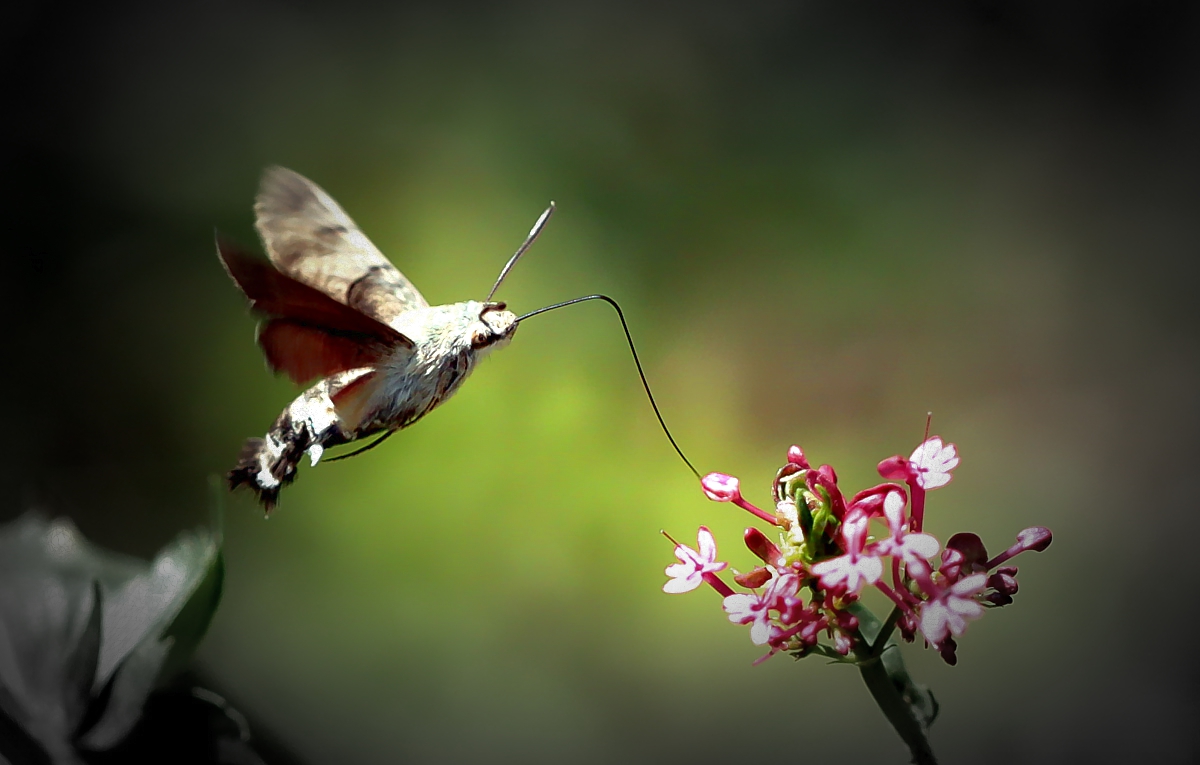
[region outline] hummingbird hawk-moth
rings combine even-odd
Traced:
[[[270,368],[303,385],[318,380],[283,410],[264,437],[247,439],[235,467],[226,474],[230,487],[249,486],[268,513],[276,504],[280,490],[292,480],[305,453],[314,467],[327,449],[378,434],[378,439],[355,451],[329,459],[338,460],[370,449],[397,431],[411,425],[455,393],[484,354],[509,344],[520,321],[548,311],[590,300],[604,300],[617,311],[646,395],[669,442],[694,475],[700,476],[670,434],[654,400],[621,308],[611,297],[597,294],[571,299],[517,316],[492,298],[514,264],[530,246],[555,209],[552,201],[500,273],[487,299],[431,307],[412,283],[373,245],[335,201],[317,185],[291,170],[272,166],[264,174],[255,206],[257,228],[270,262],[218,239],[218,257],[255,312],[264,315],[256,337]]]
[[[302,385],[317,380],[282,412],[263,438],[248,438],[237,463],[227,476],[230,487],[249,486],[269,513],[281,489],[295,478],[299,462],[306,453],[315,466],[326,449],[377,434],[384,438],[413,423],[454,394],[484,354],[510,343],[519,320],[502,302],[470,301],[431,307],[413,284],[378,250],[326,191],[304,177],[280,166],[265,171],[255,205],[257,228],[270,262],[218,239],[218,257],[255,312],[263,315],[256,337],[270,368]],[[532,241],[553,210],[553,202],[501,274],[496,286]]]

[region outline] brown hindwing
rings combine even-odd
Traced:
[[[289,319],[274,319],[259,326],[258,342],[272,371],[285,373],[293,382],[302,385],[316,378],[325,377],[347,370],[375,366],[388,355],[389,349],[372,336],[328,331]]]

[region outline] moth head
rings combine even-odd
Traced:
[[[489,350],[502,347],[510,341],[517,328],[517,316],[506,308],[506,304],[502,302],[485,302],[481,308],[478,321],[473,324],[470,331],[470,340],[471,348],[475,351]]]

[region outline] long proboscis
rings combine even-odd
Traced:
[[[529,232],[525,240],[505,265],[495,283],[484,302],[490,303],[493,297],[510,271],[518,260],[530,247],[539,235],[556,208],[554,201],[551,201],[546,209],[539,217]]]
[[[632,338],[627,322],[619,305],[614,299],[602,294],[594,294],[565,301],[538,309],[518,317],[515,321],[519,323],[534,316],[564,307],[591,300],[602,300],[614,308],[622,325],[626,338],[640,378],[653,410],[660,425],[670,443],[678,455],[695,476],[699,479],[701,476],[674,439],[666,424],[653,395]],[[543,216],[547,217],[553,206]]]

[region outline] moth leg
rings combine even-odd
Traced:
[[[252,489],[267,513],[275,506],[281,489],[295,479],[300,460],[307,452],[314,466],[327,448],[351,442],[363,434],[347,427],[337,413],[333,400],[338,391],[362,375],[370,373],[371,369],[356,369],[323,379],[296,398],[279,416],[263,438],[250,438],[245,443],[236,465],[227,475],[230,489],[245,485]]]

